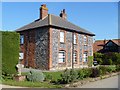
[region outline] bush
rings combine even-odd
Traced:
[[[116,71],[120,71],[120,65],[116,65]]]
[[[82,68],[80,71],[79,69],[78,75],[78,79],[84,80],[83,79],[85,75],[84,71],[83,70]]]
[[[70,76],[71,82],[77,81],[76,80],[78,76],[78,72],[77,74],[76,70],[72,69],[70,71]]]
[[[34,71],[33,70],[29,72],[27,76],[27,80],[33,82],[42,82],[44,79],[44,74],[42,72]]]
[[[107,71],[107,67],[103,66],[99,66],[100,74],[101,75],[105,75]]]
[[[92,73],[92,69],[90,68],[85,68],[78,71],[78,79],[82,79],[85,78],[90,77],[90,76]]]
[[[70,70],[66,69],[63,73],[62,75],[61,73],[61,78],[63,79],[59,80],[59,81],[64,84],[71,83],[69,82],[74,82],[77,78],[78,77],[77,72],[73,69]]]
[[[93,63],[93,56],[88,56],[88,66],[91,67],[92,67]]]
[[[52,77],[52,75],[48,75],[50,74],[46,75],[45,74],[45,79],[46,81],[50,81],[53,80]]]
[[[19,34],[15,32],[2,32],[2,72],[3,72],[7,75],[8,74],[12,76],[12,74],[16,74],[17,73],[16,68],[15,69],[17,62],[18,64],[19,56]]]
[[[61,73],[61,79],[62,77],[61,82],[61,83],[65,84],[70,83],[71,79],[70,76],[70,72],[67,68],[63,73],[62,75]]]
[[[109,66],[107,68],[107,72],[111,73],[116,71],[116,66],[114,65]]]
[[[100,72],[99,68],[91,68],[92,72],[90,76],[91,77],[99,77],[100,76]]]

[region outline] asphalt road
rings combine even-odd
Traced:
[[[77,88],[118,88],[118,86],[119,84],[118,84],[118,76],[114,76],[106,79],[102,79],[103,80],[95,81],[95,82],[90,82],[86,84]],[[120,78],[120,75],[119,78]],[[119,80],[120,80],[120,79]]]

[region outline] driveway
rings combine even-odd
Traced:
[[[82,86],[78,87],[79,88],[118,88],[118,74],[117,76],[109,77],[111,78],[103,79],[98,81],[92,82],[90,82]]]

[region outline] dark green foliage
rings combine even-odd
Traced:
[[[120,71],[120,65],[116,65],[116,71]]]
[[[107,66],[107,72],[111,73],[116,71],[116,69],[117,69],[115,65],[110,65],[112,66]]]
[[[78,79],[81,79],[89,77],[92,73],[92,69],[90,68],[83,68],[85,69],[80,69],[78,72]]]
[[[71,81],[70,74],[70,70],[66,69],[63,73],[64,74],[61,74],[62,79],[61,80],[60,82],[64,84],[70,83]]]
[[[49,74],[45,76],[45,81],[51,81],[52,79],[52,75]]]
[[[100,76],[100,72],[99,68],[91,68],[92,70],[91,76],[89,77],[99,77]]]
[[[78,79],[84,80],[83,79],[85,75],[84,71],[83,70],[82,68],[80,71],[79,69],[78,75]]]
[[[72,69],[70,70],[70,74],[71,82],[77,81],[76,80],[78,76],[78,74],[76,70]]]
[[[2,73],[3,71],[6,75],[10,74],[8,75],[16,74],[16,67],[15,69],[17,62],[18,64],[19,56],[19,41],[20,37],[19,39],[19,34],[15,32],[2,32]]]
[[[99,64],[101,65],[103,62],[102,57],[103,59],[103,54],[101,53],[94,53],[94,61],[95,59],[98,63]]]
[[[88,66],[91,67],[92,67],[93,63],[93,56],[88,56]]]
[[[101,66],[99,67],[100,75],[105,75],[107,72],[107,67],[103,66]]]
[[[107,53],[103,54],[99,53],[94,53],[94,60],[95,60],[99,63],[97,64],[104,65],[116,65],[120,64],[120,53],[116,53],[112,52],[114,53]]]
[[[44,79],[44,74],[42,72],[34,71],[33,70],[29,72],[27,76],[27,80],[33,82],[42,82]]]

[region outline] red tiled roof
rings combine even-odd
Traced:
[[[102,47],[110,40],[98,40],[94,42],[93,47],[93,52],[96,52],[104,48]],[[120,45],[120,39],[113,39],[112,41],[118,45],[119,47]]]

